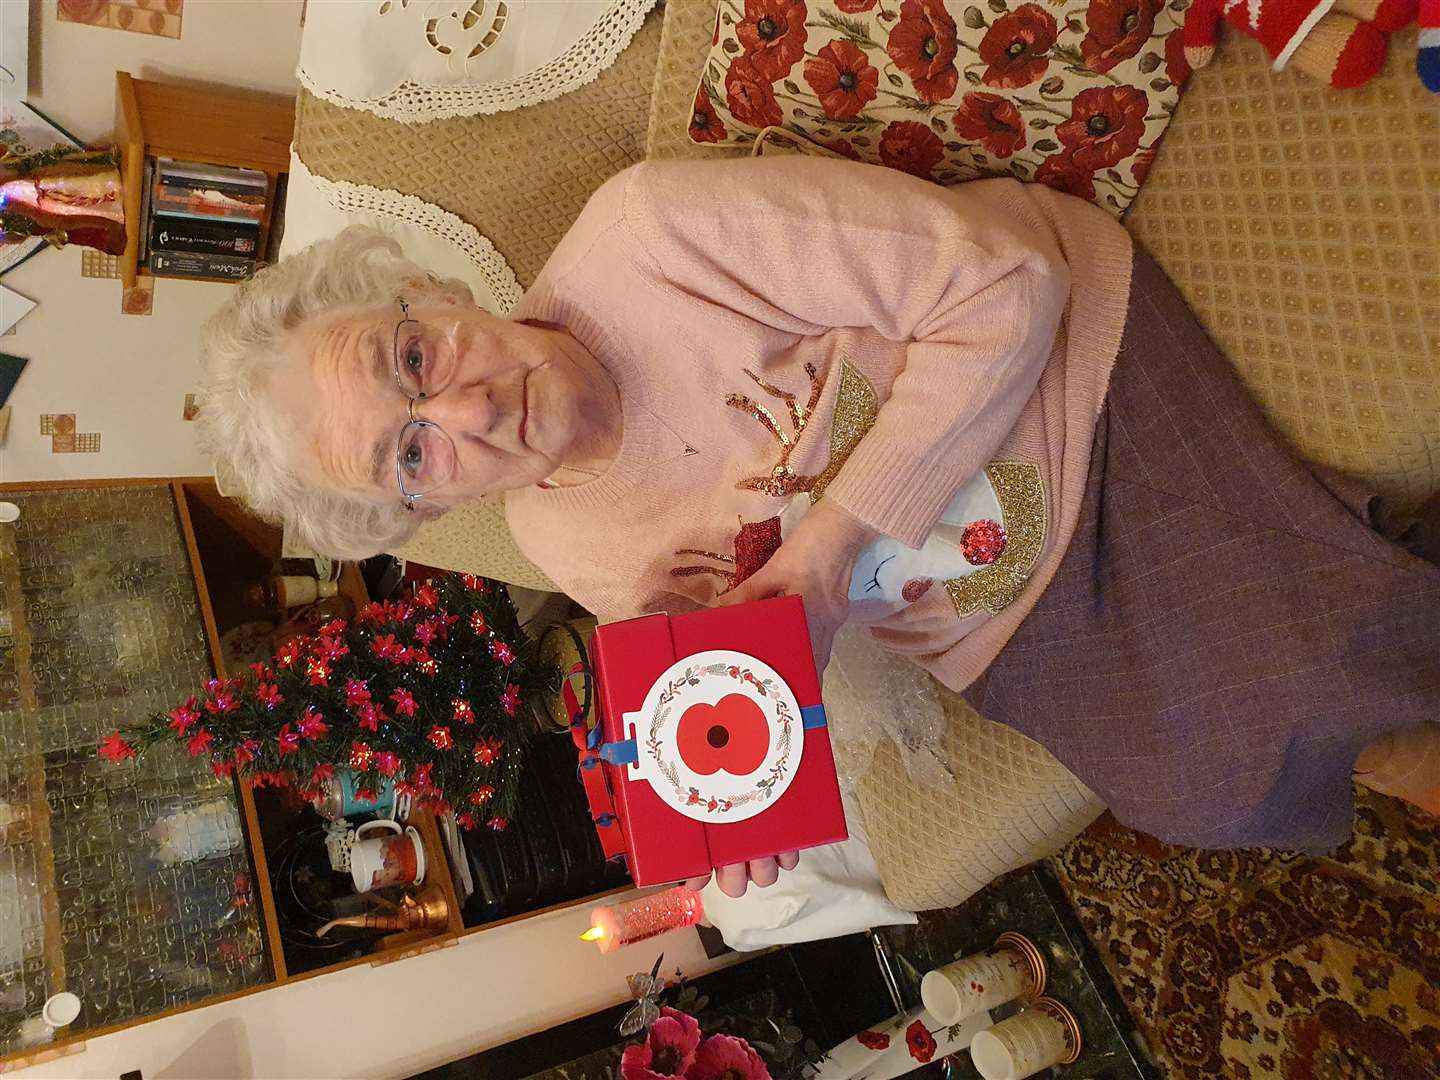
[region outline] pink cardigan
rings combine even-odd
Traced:
[[[603,363],[618,384],[624,411],[623,446],[606,474],[580,487],[518,490],[507,496],[507,516],[521,549],[568,594],[604,619],[706,605],[728,587],[749,556],[739,528],[772,520],[806,498],[830,498],[868,525],[912,549],[926,541],[957,494],[984,472],[1003,512],[1001,557],[972,576],[943,582],[879,621],[873,632],[890,648],[913,656],[953,689],[964,688],[992,661],[1055,572],[1076,523],[1097,419],[1124,328],[1132,253],[1128,235],[1106,212],[1046,188],[998,178],[945,189],[889,169],[802,156],[739,161],[642,164],[611,180],[596,194],[513,315],[519,320],[563,325]]]

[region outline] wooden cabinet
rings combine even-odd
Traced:
[[[127,240],[120,266],[124,288],[134,288],[138,276],[149,273],[140,262],[141,232],[148,224],[142,220],[142,190],[145,158],[164,157],[197,163],[253,169],[267,175],[267,207],[261,222],[259,249],[262,256],[268,249],[270,228],[275,215],[277,192],[288,173],[289,149],[294,127],[294,99],[228,89],[201,87],[138,79],[123,71],[116,72],[115,141],[120,152]]]

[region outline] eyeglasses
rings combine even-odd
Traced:
[[[407,400],[408,421],[401,430],[396,455],[397,482],[407,509],[414,511],[416,500],[438,489],[450,479],[455,467],[456,451],[453,440],[439,425],[416,417],[416,402],[432,399],[445,389],[449,381],[446,373],[438,369],[424,339],[421,324],[409,317],[409,306],[403,299],[398,301],[403,316],[396,326],[393,344],[393,369],[397,387]]]

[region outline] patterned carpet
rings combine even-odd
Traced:
[[[1363,790],[1358,793],[1355,835],[1334,858],[1310,858],[1280,851],[1200,852],[1171,846],[1121,827],[1107,814],[1055,858],[1053,864],[1087,932],[1094,940],[1164,1074],[1170,1080],[1222,1077],[1232,1080],[1434,1080],[1440,1076],[1440,820],[1409,810],[1405,804]]]

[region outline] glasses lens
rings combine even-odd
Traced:
[[[428,370],[430,359],[420,333],[421,327],[417,321],[408,319],[400,322],[396,327],[394,353],[394,365],[397,382],[401,390],[407,397],[414,398],[428,396],[432,373]]]
[[[402,431],[397,456],[397,467],[401,491],[405,496],[420,496],[436,490],[449,480],[454,470],[456,454],[454,444],[441,428],[427,421],[412,421]]]

